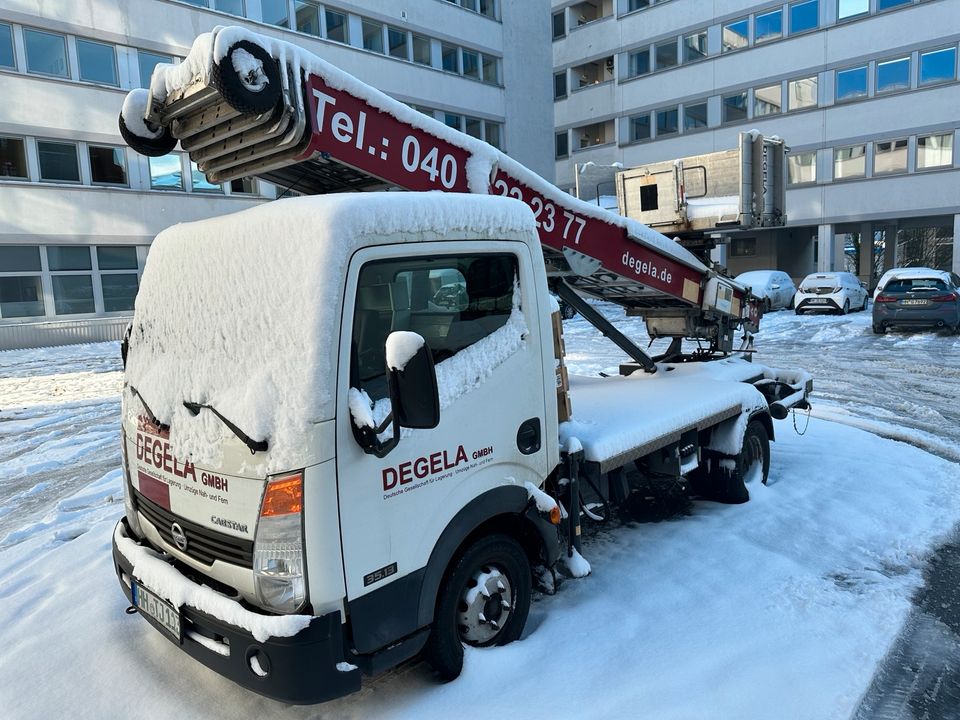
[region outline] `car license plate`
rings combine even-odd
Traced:
[[[175,639],[178,644],[182,642],[180,611],[172,605],[138,583],[133,581],[132,590],[134,603],[139,610],[154,620],[168,633]]]
[[[827,299],[815,298],[814,299],[810,299],[808,302],[812,304],[826,304],[829,302]]]
[[[924,299],[906,299],[901,302],[905,305],[926,305],[928,301]]]

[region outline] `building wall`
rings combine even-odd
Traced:
[[[857,243],[872,244],[872,235],[900,248],[900,253],[886,253],[886,264],[914,262],[918,254],[907,252],[904,233],[913,225],[950,228],[953,253],[936,255],[947,268],[960,269],[960,237],[952,230],[960,215],[960,152],[957,147],[960,40],[960,0],[795,0],[790,2],[654,0],[642,2],[619,0],[608,16],[578,27],[581,3],[553,0],[553,12],[566,16],[566,34],[554,40],[554,71],[569,90],[555,101],[556,132],[569,149],[555,158],[558,185],[574,189],[576,166],[589,162],[633,166],[733,148],[739,132],[753,128],[785,139],[796,162],[812,152],[816,179],[787,186],[787,230],[758,232],[758,255],[743,259],[724,253],[732,271],[739,271],[767,261],[796,276],[816,270],[846,269],[853,254],[844,224],[858,223]],[[835,150],[863,146],[865,171],[858,177],[842,178],[835,170]],[[612,80],[575,88],[584,62],[614,60]],[[922,146],[942,134],[953,143],[942,165],[922,168]],[[808,107],[790,108],[791,97],[800,97],[795,81],[816,77],[816,102]],[[600,145],[579,148],[583,130],[601,122],[613,127]],[[736,37],[724,28],[746,19],[746,47],[724,52],[724,38]],[[902,87],[890,86],[891,60],[909,58],[908,82]],[[815,6],[815,28],[791,28],[793,13]],[[686,37],[704,33],[706,56],[685,55]],[[760,34],[779,10],[782,33],[765,40]],[[746,111],[724,115],[725,100],[742,94]],[[944,77],[928,82],[934,76],[940,49],[952,59]],[[881,172],[888,147],[903,164],[892,172]],[[764,96],[781,103],[778,113],[760,114]],[[857,68],[863,68],[864,94],[844,94],[857,86]],[[661,51],[676,55],[676,65],[657,66]],[[657,124],[675,110],[677,130]],[[867,282],[876,276],[865,261],[857,270]],[[644,117],[651,127],[649,138],[635,132]],[[706,127],[696,126],[701,103],[705,106]],[[865,11],[841,18],[844,11],[859,4]],[[772,247],[772,256],[759,253],[764,244]]]
[[[0,7],[0,144],[0,194],[0,348],[63,341],[75,325],[77,339],[92,338],[90,327],[120,328],[132,311],[132,290],[103,288],[103,276],[118,271],[99,267],[114,246],[137,248],[126,256],[125,277],[142,274],[152,237],[171,224],[236,211],[274,198],[285,189],[264,183],[211,186],[192,172],[188,158],[178,151],[165,169],[125,147],[117,128],[118,113],[128,90],[142,86],[141,65],[151,54],[169,56],[176,64],[186,55],[195,36],[218,25],[239,24],[301,46],[393,96],[467,132],[476,133],[552,180],[549,0],[526,0],[521,5],[494,0],[409,0],[401,6],[389,0],[313,3],[314,16],[306,5],[288,0],[133,0],[116,3],[50,3],[43,0],[6,0]],[[27,55],[38,39],[64,43],[66,63],[40,72],[39,54]],[[88,80],[90,49],[113,54],[113,77]],[[363,20],[381,23],[384,52],[363,48]],[[326,9],[346,15],[347,43],[333,41],[326,25]],[[387,26],[408,33],[405,59],[389,56]],[[103,183],[103,154],[120,159],[126,173],[121,182]],[[67,171],[49,179],[52,152],[74,154]],[[429,39],[430,64],[414,61],[413,36]],[[85,248],[89,256],[64,263],[64,247]],[[27,166],[2,161],[22,149]],[[480,62],[479,77],[468,77],[469,60]],[[444,68],[444,52],[452,48],[455,66]],[[288,19],[284,27],[273,24],[284,12]],[[160,189],[158,183],[176,184],[180,187]]]

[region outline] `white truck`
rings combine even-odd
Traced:
[[[125,515],[114,530],[113,556],[121,587],[140,614],[196,660],[256,692],[291,703],[315,703],[359,690],[362,674],[375,674],[422,653],[445,681],[461,673],[463,645],[498,646],[521,636],[536,579],[547,590],[556,565],[577,577],[590,571],[579,552],[582,519],[598,520],[649,479],[679,481],[700,496],[726,502],[745,502],[748,481],[765,482],[774,422],[794,407],[807,407],[810,377],[750,363],[749,344],[732,352],[733,332],[751,325],[742,289],[713,274],[684,249],[644,227],[571,198],[489,146],[425,117],[299,49],[234,27],[200,36],[182,66],[157,68],[150,93],[131,92],[121,114],[120,127],[132,148],[161,155],[179,141],[214,182],[252,173],[278,181],[295,177],[312,196],[281,200],[233,215],[172,227],[156,237],[123,349],[125,373],[122,414]],[[573,416],[561,422],[558,400],[567,390],[552,291],[573,305],[629,355],[618,376],[569,379]],[[651,358],[603,318],[580,293],[613,300],[646,318],[652,334],[670,337],[667,353]],[[448,192],[329,192],[380,186]],[[683,338],[697,340],[699,350],[684,351]]]

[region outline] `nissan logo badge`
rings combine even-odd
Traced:
[[[188,544],[187,538],[182,528],[178,523],[174,522],[171,526],[171,532],[173,540],[177,547],[182,551],[186,551]]]

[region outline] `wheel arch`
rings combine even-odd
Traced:
[[[539,516],[536,506],[531,504],[525,487],[513,485],[497,487],[478,496],[460,510],[441,533],[427,563],[420,591],[418,610],[418,625],[423,627],[432,623],[440,588],[456,558],[479,537],[496,534],[503,534],[516,540],[524,550],[532,566],[540,559],[550,566],[559,556],[559,538],[555,527]]]

